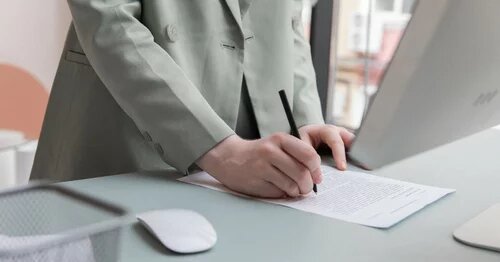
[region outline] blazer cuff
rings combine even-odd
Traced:
[[[298,94],[299,98],[294,106],[293,112],[295,121],[298,128],[306,125],[317,124],[325,124],[320,105],[320,101],[315,92],[311,92],[305,93]],[[310,98],[305,96],[311,96]]]
[[[324,120],[323,120],[322,116],[311,115],[310,117],[297,118],[296,121],[297,128],[300,128],[304,126],[316,124],[325,124]]]
[[[218,126],[218,130],[213,130],[209,133],[199,134],[194,136],[190,136],[185,144],[185,148],[180,148],[176,151],[177,153],[173,158],[171,154],[170,157],[166,157],[163,152],[159,152],[165,162],[169,163],[175,168],[179,171],[185,173],[197,160],[214,147],[226,138],[236,133],[229,126],[225,125]],[[186,131],[186,136],[188,133]]]

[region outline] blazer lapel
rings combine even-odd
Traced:
[[[241,13],[240,14],[239,0],[225,0],[226,3],[233,17],[240,28],[240,29],[242,28]]]

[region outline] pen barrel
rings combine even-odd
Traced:
[[[284,90],[280,90],[279,92],[280,98],[284,108],[290,127],[290,134],[295,137],[301,140],[299,132],[294,119],[293,116],[291,108],[287,98],[287,96]]]

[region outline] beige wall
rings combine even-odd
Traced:
[[[14,0],[12,1],[5,1],[0,9],[0,64],[7,64],[22,68],[28,72],[42,84],[45,89],[49,90],[53,80],[64,41],[64,39],[71,17],[65,0]]]

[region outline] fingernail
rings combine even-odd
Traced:
[[[343,169],[347,169],[347,166],[346,161],[342,161],[341,168]]]

